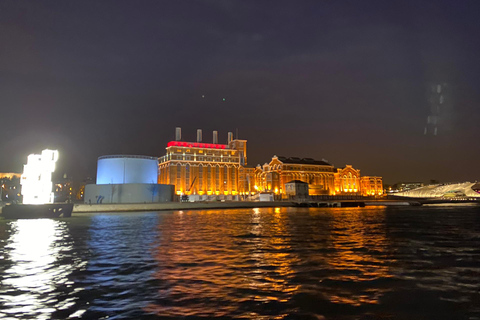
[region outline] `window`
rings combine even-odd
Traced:
[[[207,186],[208,190],[211,190],[212,189],[211,182],[211,174],[212,174],[211,170],[211,166],[208,166],[207,171]]]
[[[235,167],[231,167],[230,170],[231,187],[232,191],[236,191],[236,183],[237,179],[236,176],[236,172]]]
[[[215,190],[218,191],[220,190],[220,166],[217,166],[215,171]]]
[[[223,179],[224,191],[227,191],[228,187],[228,168],[229,167],[225,166],[224,167]]]
[[[176,189],[179,190],[180,190],[181,184],[181,166],[179,163],[177,166],[177,176]]]

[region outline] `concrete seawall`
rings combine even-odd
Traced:
[[[75,213],[102,212],[116,212],[139,211],[152,211],[175,210],[185,210],[208,209],[222,209],[245,208],[272,207],[294,207],[294,202],[184,202],[186,203],[178,202],[165,202],[163,203],[145,203],[123,204],[75,204],[73,211]]]
[[[151,211],[182,210],[195,210],[218,209],[252,208],[285,207],[343,207],[342,203],[348,203],[350,200],[337,201],[334,200],[315,202],[297,202],[285,201],[263,202],[243,201],[221,202],[177,202],[143,203],[119,204],[74,204],[73,213],[85,213],[108,212],[128,212]],[[364,201],[365,206],[397,206],[414,205],[406,201],[378,200],[376,201]],[[2,207],[6,204],[0,202],[0,214],[2,211]]]
[[[412,203],[401,201],[357,201],[348,200],[338,201],[330,200],[332,201],[312,202],[302,202],[302,203],[287,201],[259,202],[245,201],[219,202],[173,202],[151,203],[114,204],[75,204],[73,211],[75,213],[113,212],[145,211],[185,210],[221,209],[250,208],[273,207],[349,207],[348,202],[361,203],[367,206],[399,206],[412,205]]]

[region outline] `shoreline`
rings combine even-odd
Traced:
[[[141,211],[156,211],[179,210],[192,210],[215,209],[255,208],[258,207],[294,207],[294,202],[242,202],[174,202],[152,203],[113,204],[74,204],[73,213],[83,213],[106,212],[118,212]]]
[[[73,213],[115,212],[142,211],[187,210],[222,209],[255,208],[282,207],[345,207],[350,206],[345,204],[358,204],[362,203],[365,206],[408,206],[413,204],[409,201],[381,200],[376,201],[348,200],[332,200],[328,201],[307,202],[279,201],[258,202],[250,201],[214,202],[174,202],[152,203],[113,204],[74,204]]]
[[[72,214],[77,215],[103,213],[142,212],[165,211],[196,210],[234,209],[249,208],[274,208],[279,207],[302,208],[341,208],[376,207],[380,206],[391,207],[416,206],[423,205],[419,202],[410,200],[400,200],[380,199],[378,200],[367,199],[363,200],[339,200],[305,201],[300,202],[290,201],[267,201],[263,202],[257,201],[235,201],[223,202],[219,201],[201,202],[170,202],[148,203],[110,204],[90,204],[78,203],[74,204]],[[434,202],[422,204],[425,205],[478,205],[479,203]],[[1,214],[4,203],[0,202],[0,219],[5,219]]]

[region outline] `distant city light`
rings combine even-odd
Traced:
[[[24,165],[24,171],[21,177],[21,181],[20,182],[22,186],[21,193],[23,196],[23,204],[38,204],[53,203],[54,197],[52,190],[53,186],[52,181],[52,174],[55,170],[55,164],[58,159],[58,151],[54,150],[44,149],[41,155],[37,154],[30,154],[27,159],[27,164]]]

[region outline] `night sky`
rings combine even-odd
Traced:
[[[60,152],[59,171],[80,180],[95,175],[97,156],[113,154],[163,155],[168,141],[173,140],[176,125],[182,127],[183,140],[195,141],[197,129],[203,129],[204,142],[212,142],[212,130],[218,130],[220,143],[225,143],[228,131],[238,132],[239,138],[248,140],[248,166],[269,162],[273,155],[322,158],[341,168],[348,163],[361,170],[361,175],[381,175],[385,182],[439,180],[443,182],[480,180],[480,105],[480,1],[264,1],[256,0],[138,1],[0,1],[0,172],[21,172],[28,153],[40,153],[43,148],[57,148]],[[447,83],[448,89],[436,136],[423,133],[430,112],[428,88],[435,83]]]

